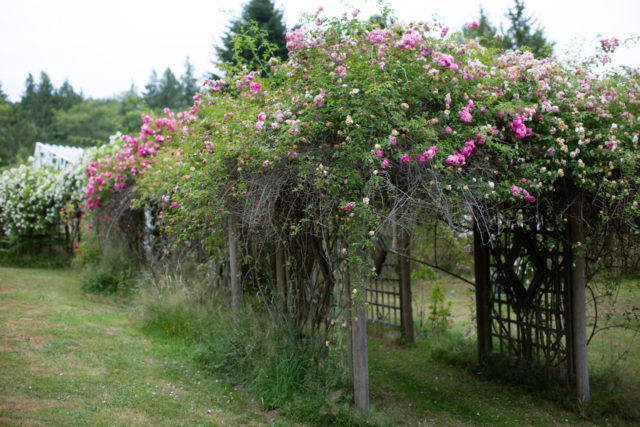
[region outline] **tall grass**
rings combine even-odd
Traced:
[[[206,368],[226,376],[228,380],[249,391],[262,405],[265,410],[274,410],[297,421],[318,425],[335,424],[358,424],[364,420],[349,403],[349,398],[340,370],[328,363],[318,363],[319,355],[311,341],[302,335],[278,316],[272,315],[257,304],[246,304],[242,312],[235,315],[230,311],[229,295],[217,289],[212,289],[206,282],[163,275],[156,279],[148,278],[140,293],[140,307],[144,331],[157,337],[180,341],[193,349],[194,357]]]

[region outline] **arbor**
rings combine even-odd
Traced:
[[[286,29],[283,19],[282,11],[276,9],[271,0],[251,0],[244,8],[241,18],[233,22],[222,40],[222,46],[215,46],[219,60],[224,64],[231,64],[240,63],[247,66],[253,70],[258,68],[257,58],[266,60],[265,56],[273,56],[283,60],[287,58],[287,51],[285,37]],[[260,43],[252,48],[247,44],[242,42],[245,35],[260,41],[263,37],[261,31],[266,32],[265,40],[270,44]],[[252,26],[251,22],[255,22],[256,26]]]

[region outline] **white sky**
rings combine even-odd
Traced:
[[[215,69],[211,63],[214,58],[213,44],[219,42],[230,21],[239,16],[246,1],[192,0],[0,0],[0,84],[12,101],[18,101],[23,93],[28,73],[32,73],[37,83],[41,71],[46,71],[57,88],[67,77],[75,90],[94,98],[109,97],[128,90],[133,82],[141,92],[154,68],[160,76],[168,66],[178,77],[184,70],[185,58],[189,56],[198,77]],[[527,11],[535,16],[545,29],[546,39],[556,41],[555,53],[560,54],[568,49],[576,53],[584,40],[594,40],[598,35],[625,39],[640,32],[637,22],[640,17],[640,0],[525,0]],[[477,19],[480,3],[495,26],[502,20],[507,25],[504,15],[514,0],[472,0],[458,1],[392,0],[391,4],[401,21],[428,20],[436,13],[442,18],[442,22],[453,30],[459,30],[465,23]],[[284,11],[287,28],[291,28],[303,12],[313,13],[322,5],[327,15],[335,16],[354,9],[337,0],[275,0],[276,7]],[[640,67],[640,44],[632,44],[627,48],[621,48],[613,57],[615,63]],[[348,3],[362,10],[361,17],[368,17],[378,9],[373,1],[353,0]],[[584,56],[592,52],[595,46],[592,42],[583,46]]]

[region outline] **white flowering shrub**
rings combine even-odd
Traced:
[[[113,136],[109,144],[87,151],[80,162],[71,165],[64,169],[57,171],[51,168],[43,168],[36,170],[31,163],[25,164],[15,168],[4,171],[0,177],[0,225],[5,235],[12,236],[41,235],[55,233],[63,218],[68,219],[83,204],[88,178],[86,170],[91,162],[117,151],[121,146],[120,135]]]

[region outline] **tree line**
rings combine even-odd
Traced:
[[[86,97],[80,92],[76,91],[68,80],[56,88],[48,74],[42,70],[38,82],[31,73],[27,77],[23,94],[18,102],[11,102],[0,86],[0,168],[22,163],[32,154],[36,142],[82,147],[89,147],[104,144],[111,135],[119,131],[123,133],[138,133],[140,113],[159,112],[166,107],[178,111],[188,108],[192,105],[192,98],[199,89],[193,66],[187,57],[183,74],[177,77],[169,67],[160,76],[153,70],[148,82],[140,94],[133,84],[130,89],[111,98],[97,99]]]

